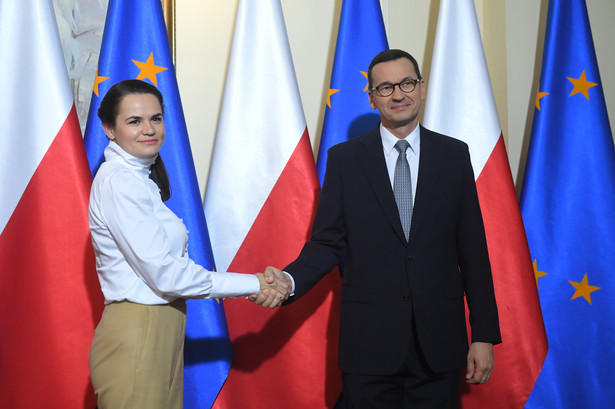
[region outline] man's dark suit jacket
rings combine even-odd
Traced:
[[[345,258],[344,263],[340,328],[339,364],[342,372],[377,375],[390,375],[398,370],[406,358],[413,329],[411,321],[414,317],[417,338],[427,363],[434,372],[451,371],[465,367],[468,349],[464,304],[464,292],[469,306],[472,341],[500,343],[499,325],[485,235],[468,148],[465,143],[421,127],[419,171],[409,244],[405,239],[386,166],[379,126],[365,134],[329,149],[326,173],[312,230],[312,236],[297,259],[284,269],[295,279],[295,295],[287,302],[292,302],[305,293]]]

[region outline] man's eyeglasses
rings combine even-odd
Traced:
[[[399,83],[390,84],[388,83],[383,84],[371,89],[371,91],[375,91],[382,97],[387,97],[393,94],[395,89],[395,86],[399,86],[402,92],[407,93],[411,93],[415,88],[418,83],[422,80],[420,79],[407,79]]]

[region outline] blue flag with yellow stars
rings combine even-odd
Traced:
[[[378,124],[381,117],[371,109],[368,98],[368,86],[367,73],[370,62],[379,52],[388,49],[388,45],[379,0],[343,0],[330,86],[317,159],[317,170],[321,185],[324,178],[328,148],[365,133]]]
[[[160,153],[167,169],[171,188],[171,199],[165,203],[184,223],[189,232],[189,255],[195,262],[210,270],[214,269],[213,257],[181,102],[160,0],[110,0],[108,7],[99,61],[85,134],[85,146],[93,175],[104,159],[103,152],[108,142],[97,114],[101,99],[113,84],[126,79],[139,79],[155,85],[163,93],[165,108],[164,120],[166,131],[166,137]],[[211,407],[228,374],[232,354],[222,302],[215,300],[188,300],[185,351],[184,408],[189,409]]]
[[[585,0],[550,0],[540,83],[537,92],[532,131],[521,199],[521,207],[534,267],[549,345],[548,355],[535,386],[526,404],[526,408],[552,408],[565,409],[613,407],[615,400],[615,378],[612,371],[615,366],[615,152],[589,22]]]

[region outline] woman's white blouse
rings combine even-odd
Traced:
[[[97,271],[106,304],[116,301],[129,301],[142,304],[166,304],[180,297],[193,298],[215,298],[245,296],[259,292],[259,281],[254,275],[208,271],[191,260],[187,253],[188,234],[184,224],[161,200],[158,187],[149,177],[149,168],[156,159],[140,159],[129,154],[113,142],[104,150],[105,160],[95,176],[90,194],[89,211],[89,222],[96,259]]]

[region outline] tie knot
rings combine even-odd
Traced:
[[[410,146],[408,142],[405,140],[399,140],[394,146],[397,151],[401,154],[401,153],[405,153],[409,146]]]

